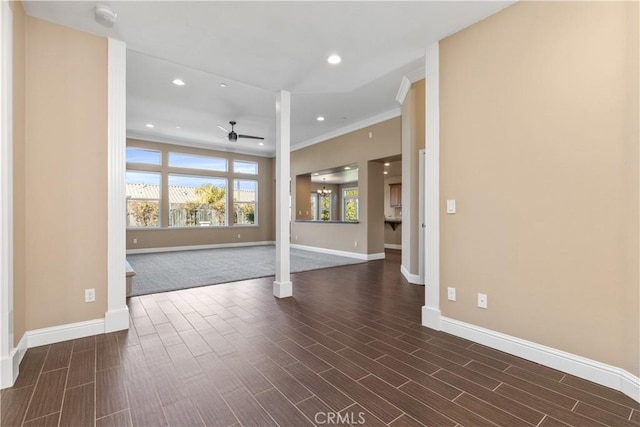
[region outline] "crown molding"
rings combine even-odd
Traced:
[[[411,86],[411,81],[405,76],[403,76],[398,92],[396,96],[396,101],[402,105]]]
[[[401,114],[399,107],[370,117],[335,130],[313,138],[306,140],[294,145],[292,143],[291,151],[295,151],[343,135],[354,131],[359,130],[378,123],[400,116]]]
[[[425,78],[426,75],[425,66],[422,66],[406,74],[405,76],[411,83],[415,83],[415,82]]]

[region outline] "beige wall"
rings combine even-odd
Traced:
[[[441,313],[450,317],[617,366],[639,376],[640,349],[638,219],[638,113],[638,2],[521,2],[440,42],[441,207],[447,199],[457,199],[458,214],[441,216],[441,285],[457,287],[458,302],[447,301],[446,292],[441,292]],[[476,293],[488,294],[488,310],[476,308]]]
[[[383,253],[383,238],[374,237],[372,246],[368,246],[368,212],[364,207],[369,205],[369,174],[368,161],[400,154],[401,124],[400,118],[395,118],[295,151],[291,152],[291,168],[292,186],[295,182],[295,176],[347,164],[357,163],[359,170],[358,182],[360,211],[358,224],[350,223],[339,224],[292,222],[291,231],[291,243],[359,253]],[[381,184],[375,187],[375,191],[379,193]],[[296,188],[291,188],[292,195],[296,195]],[[380,212],[382,212],[382,199],[380,195]],[[295,197],[292,201],[292,206],[296,206]],[[368,137],[372,131],[372,138]]]
[[[14,282],[13,288],[14,298],[13,304],[14,332],[14,345],[18,344],[26,330],[25,322],[26,308],[25,232],[25,221],[24,217],[25,205],[25,24],[26,16],[21,2],[9,2],[13,12],[13,147],[13,202],[14,240],[13,244]]]
[[[31,17],[26,17],[26,149],[24,153],[24,203],[26,290],[26,329],[30,330],[104,317],[106,309],[107,243],[107,45],[106,39]],[[84,288],[96,288],[96,302],[84,303]]]
[[[257,226],[198,227],[190,229],[183,228],[177,229],[168,228],[168,220],[164,214],[163,221],[164,228],[130,229],[126,232],[127,249],[136,249],[181,246],[274,241],[274,192],[273,159],[270,158],[195,148],[153,142],[128,139],[127,145],[136,147],[149,148],[161,151],[163,160],[168,158],[168,153],[172,151],[225,158],[229,159],[230,171],[232,167],[232,159],[258,162],[258,176],[242,175],[235,175],[231,172],[216,172],[217,176],[228,178],[229,189],[233,189],[233,178],[258,179],[258,189]],[[144,168],[131,165],[127,169],[138,170],[154,170],[169,173],[169,168],[165,165],[156,167],[148,165]],[[171,168],[171,172],[198,175],[196,170]],[[169,192],[163,191],[165,198]],[[135,237],[138,243],[132,243]]]
[[[402,191],[402,211],[403,223],[401,235],[404,246],[410,249],[402,252],[402,264],[411,274],[419,275],[419,235],[421,228],[419,221],[419,151],[425,148],[425,80],[423,79],[412,84],[402,105],[402,180],[403,184]]]

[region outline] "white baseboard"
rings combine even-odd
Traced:
[[[401,273],[409,283],[414,284],[420,285],[424,285],[424,282],[420,280],[420,276],[416,274],[411,274],[408,270],[404,265],[401,265]]]
[[[105,319],[96,319],[93,320],[67,324],[28,331],[26,334],[28,338],[28,348],[44,345],[105,333]]]
[[[104,326],[104,333],[108,333],[129,329],[129,311],[126,305],[123,309],[115,311],[109,311],[105,313]]]
[[[291,244],[290,247],[292,248],[314,252],[327,254],[340,256],[352,258],[369,261],[374,260],[384,259],[386,254],[382,253],[377,253],[367,254],[337,250],[319,247],[310,246],[295,244]]]
[[[284,298],[291,297],[293,294],[292,281],[283,282],[273,281],[273,295],[278,298]]]
[[[622,392],[640,403],[640,379],[623,369],[546,346],[467,323],[441,316],[440,323],[442,331],[488,346],[576,376]]]
[[[441,314],[440,310],[431,308],[426,306],[422,306],[421,319],[422,325],[438,331],[441,330],[441,324],[440,322],[441,318]]]
[[[157,253],[163,252],[184,251],[193,250],[212,249],[236,247],[257,246],[274,245],[275,241],[259,241],[255,242],[247,242],[229,243],[213,244],[201,245],[181,246],[165,247],[149,248],[131,249],[127,249],[126,253],[127,255],[132,254]]]
[[[395,244],[385,243],[384,246],[385,249],[389,249],[400,250],[402,249],[402,245],[400,244]]]
[[[18,344],[10,353],[7,357],[0,360],[0,389],[11,387],[15,382],[19,373],[19,366],[27,350],[27,336],[25,333]]]

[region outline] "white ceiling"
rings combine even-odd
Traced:
[[[299,1],[272,2],[218,1],[199,2],[181,1],[154,2],[150,1],[26,1],[27,14],[89,32],[122,40],[127,43],[127,129],[129,135],[169,142],[269,155],[275,153],[275,93],[282,89],[292,92],[291,143],[294,148],[376,116],[388,117],[398,113],[395,98],[402,76],[418,72],[424,65],[424,48],[431,43],[456,32],[510,5],[512,1],[429,2]],[[264,146],[260,147],[254,139],[229,143],[217,125],[228,127],[229,120],[237,120],[236,133],[265,136]],[[119,15],[112,29],[95,22],[94,11],[96,4],[106,4]],[[334,67],[325,61],[331,53],[338,53],[344,61]],[[179,76],[187,85],[179,88],[170,82]],[[315,121],[318,114],[327,118],[323,123]],[[145,127],[148,122],[156,126],[152,129]]]

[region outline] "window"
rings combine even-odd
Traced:
[[[256,207],[258,182],[254,180],[248,180],[234,179],[234,206],[233,223],[239,225],[251,225],[257,223]]]
[[[159,227],[160,188],[161,176],[159,173],[148,172],[126,171],[126,178],[127,214],[127,227]]]
[[[223,158],[219,158],[182,153],[170,152],[169,154],[168,165],[171,167],[217,171],[227,172],[227,160]]]
[[[358,188],[346,188],[342,190],[343,204],[343,221],[358,221]]]
[[[227,180],[222,178],[169,174],[168,178],[169,202],[169,227],[214,226],[226,226]]]
[[[316,220],[327,221],[331,220],[332,201],[332,197],[330,194],[322,195],[316,192],[312,192],[310,198],[310,202],[311,220],[318,221]]]
[[[145,149],[134,147],[126,147],[126,163],[133,163],[144,164],[161,165],[161,155],[160,151],[155,150]]]
[[[258,175],[258,165],[256,162],[244,161],[234,160],[233,165],[233,172],[236,173],[249,174]]]
[[[311,193],[310,202],[310,208],[312,217],[311,218],[313,221],[318,220],[318,206],[317,201],[318,197],[317,193],[313,192]]]

